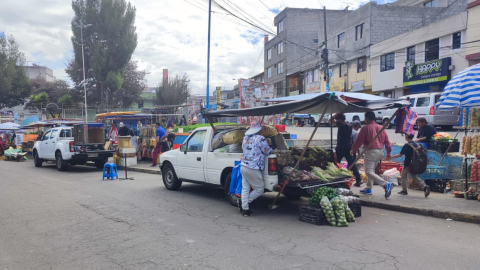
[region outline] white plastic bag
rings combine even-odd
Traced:
[[[393,169],[386,170],[383,174],[383,179],[386,181],[395,185],[399,185],[398,182],[397,177],[401,175],[401,173],[396,169],[398,168],[391,168]]]

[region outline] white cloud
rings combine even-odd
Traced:
[[[141,68],[149,72],[147,76],[149,86],[155,86],[161,81],[163,68],[168,68],[170,75],[187,73],[190,77],[192,87],[196,93],[204,93],[206,88],[207,58],[207,41],[208,5],[206,0],[166,0],[158,1],[130,0],[137,10],[136,22],[138,37],[138,46],[133,56],[133,60],[138,60]],[[72,54],[70,24],[73,14],[70,0],[3,0],[0,12],[0,30],[15,37],[26,56],[28,61],[35,61],[53,69],[58,79],[67,79],[64,70],[65,64]],[[210,71],[210,90],[220,85],[231,89],[236,82],[231,79],[247,78],[263,71],[263,55],[258,58],[263,48],[263,33],[251,27],[215,6],[212,21]],[[316,0],[281,0],[216,0],[219,4],[231,11],[242,16],[244,11],[255,24],[261,24],[273,32],[277,31],[272,27],[274,15],[266,6],[273,10],[281,10],[286,7],[305,8],[322,8],[325,4],[330,9],[344,8],[346,3],[338,1]],[[349,0],[355,9],[363,0]]]

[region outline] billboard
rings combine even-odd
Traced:
[[[449,68],[451,64],[451,57],[447,57],[445,58],[431,61],[415,65],[411,61],[407,61],[405,65],[403,77],[403,86],[410,86],[422,84],[425,84],[450,80],[451,73]]]
[[[273,85],[244,79],[239,79],[239,88],[240,104],[239,108],[252,108],[265,106],[266,101],[261,101],[264,100],[274,98]],[[262,117],[241,117],[239,120],[239,124],[249,124],[253,120],[261,121]],[[271,125],[275,124],[275,116],[265,116],[263,123]]]

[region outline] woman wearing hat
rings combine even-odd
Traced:
[[[264,182],[262,172],[265,167],[265,156],[271,154],[272,150],[264,137],[258,134],[262,129],[262,127],[258,121],[252,121],[250,127],[245,134],[242,145],[243,155],[241,162],[242,184],[242,192],[240,210],[244,216],[250,216],[254,214],[249,208],[249,204],[264,193]]]

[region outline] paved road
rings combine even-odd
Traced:
[[[290,133],[297,134],[299,139],[309,139],[314,128],[309,126],[300,127],[296,127],[290,126],[285,129]],[[396,134],[394,129],[387,129],[387,133],[391,141],[398,144],[404,144],[406,139],[400,134]],[[317,132],[314,138],[317,139],[330,139],[330,127],[320,127]],[[463,129],[458,135],[457,138],[460,142],[462,140],[464,133]],[[447,132],[453,137],[457,134],[457,130]],[[334,139],[336,139],[337,129],[338,128],[334,127],[333,132]],[[438,132],[444,132],[440,129],[437,129]]]
[[[479,225],[470,224],[367,208],[363,208],[363,216],[347,228],[309,225],[298,221],[298,205],[307,201],[290,201],[282,196],[279,208],[271,211],[265,208],[273,195],[263,195],[252,207],[256,215],[252,217],[241,217],[237,209],[227,204],[220,189],[186,183],[178,192],[166,191],[159,176],[133,173],[134,181],[101,181],[101,172],[91,168],[77,166],[66,172],[59,172],[51,165],[41,168],[34,168],[32,162],[0,162],[0,214],[0,269],[202,269],[397,269],[477,269],[480,264],[477,256],[480,240]]]

